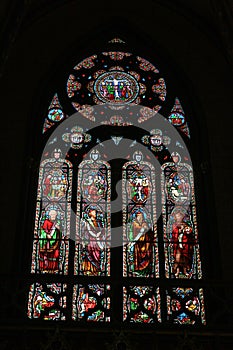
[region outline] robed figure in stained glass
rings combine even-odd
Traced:
[[[145,211],[141,208],[137,208],[132,212],[130,220],[130,227],[129,234],[130,240],[134,241],[129,245],[131,252],[133,251],[134,263],[133,261],[134,271],[139,273],[141,276],[146,275],[151,272],[151,264],[153,260],[152,248],[153,234],[149,220],[147,218]]]
[[[60,242],[61,236],[60,223],[57,217],[57,210],[51,209],[48,214],[48,217],[42,221],[39,234],[39,265],[40,271],[45,272],[59,272],[59,260]]]
[[[172,226],[172,236],[173,254],[174,260],[173,271],[176,277],[178,277],[181,271],[185,276],[187,276],[192,267],[193,255],[193,244],[194,244],[193,240],[192,227],[185,222],[184,221],[182,212],[178,212],[174,214],[175,221]]]
[[[98,210],[96,206],[88,206],[83,214],[83,217],[81,221],[82,233],[84,247],[82,251],[82,258],[83,262],[82,265],[82,269],[86,274],[97,275],[101,272],[102,269],[101,264],[102,256],[104,252],[103,250],[104,246],[103,241],[105,234],[105,230],[104,228],[105,224],[103,214]]]

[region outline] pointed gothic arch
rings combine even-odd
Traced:
[[[44,121],[42,133],[46,136],[76,111],[89,123],[99,121],[101,131],[85,130],[79,126],[75,126],[62,135],[62,141],[71,145],[71,151],[66,154],[66,162],[74,172],[69,176],[76,178],[77,196],[73,190],[71,202],[76,202],[77,223],[75,228],[78,239],[88,234],[93,237],[96,233],[90,228],[91,219],[89,214],[95,211],[95,230],[98,226],[98,233],[106,229],[108,239],[110,235],[110,193],[111,189],[110,164],[105,161],[98,163],[98,159],[85,160],[86,153],[95,145],[100,144],[111,137],[113,144],[116,149],[122,138],[132,138],[132,148],[137,144],[143,144],[161,163],[162,170],[166,171],[172,160],[168,148],[170,137],[164,130],[157,129],[143,130],[143,125],[155,118],[159,111],[163,111],[167,120],[187,142],[191,134],[181,100],[173,90],[169,98],[166,80],[155,63],[126,49],[121,39],[115,38],[109,42],[111,49],[105,49],[84,58],[76,64],[67,76],[66,86],[54,91]],[[199,246],[195,243],[182,244],[184,250],[195,250],[191,265],[185,262],[180,263],[178,268],[173,260],[179,253],[174,253],[176,245],[182,245],[178,237],[178,243],[169,240],[165,233],[167,229],[168,215],[172,215],[172,210],[168,213],[166,199],[170,200],[169,195],[182,190],[178,183],[174,182],[172,192],[168,193],[169,186],[162,186],[163,225],[157,228],[156,215],[157,208],[155,170],[152,162],[131,160],[125,163],[119,162],[123,175],[123,211],[123,236],[125,240],[130,240],[129,226],[141,226],[136,221],[137,214],[143,218],[145,226],[151,226],[145,242],[140,242],[141,238],[134,235],[134,240],[123,248],[123,273],[118,286],[121,290],[121,321],[132,323],[164,323],[188,325],[193,324],[205,324],[203,289],[195,286],[194,279],[201,279],[201,272]],[[54,249],[52,268],[45,269],[46,262],[39,264],[40,270],[32,268],[37,280],[41,278],[41,271],[52,278],[50,283],[35,283],[30,286],[28,312],[30,318],[67,320],[111,322],[111,303],[115,296],[111,283],[115,277],[110,274],[110,250],[101,248],[102,242],[91,241],[80,248],[79,240],[74,254],[66,255],[66,265],[74,263],[74,276],[82,277],[82,282],[61,283],[56,281],[57,266],[61,265],[60,250]],[[197,232],[197,221],[195,209],[195,197],[193,180],[191,180],[191,209],[192,215],[183,224]],[[34,248],[33,262],[41,259],[48,260],[50,246],[44,255]],[[130,105],[141,107],[136,115],[137,127],[136,131],[130,112]],[[160,278],[174,278],[173,286],[160,286]],[[62,211],[54,207],[56,199],[55,193],[60,184],[56,183],[50,198],[54,210]],[[66,288],[73,290],[72,299],[66,305]],[[48,231],[49,238],[39,238],[42,243],[47,239],[48,245],[55,240]],[[94,105],[101,106],[103,114],[96,116]],[[107,195],[106,207],[101,206],[101,197],[103,193]],[[185,185],[190,182],[190,178],[184,175],[182,179]],[[141,191],[136,184],[147,180]],[[63,216],[69,224],[69,208]],[[127,198],[131,190],[127,187],[130,182],[134,193]],[[190,284],[184,286],[181,280],[190,280]],[[39,178],[39,188],[46,181]],[[37,211],[36,218],[40,217],[41,206]],[[72,312],[67,306],[73,301]],[[187,168],[190,174],[193,169],[187,164]],[[95,175],[101,178],[94,184]],[[140,284],[133,277],[141,277]],[[90,174],[90,183],[84,184],[84,180],[88,180]],[[93,183],[94,195],[89,189]],[[150,200],[146,192],[151,190]],[[34,245],[36,247],[38,239],[36,235]],[[165,308],[161,311],[161,299]],[[69,274],[68,269],[60,275]],[[44,191],[50,190],[44,185]],[[47,161],[41,164],[42,169]],[[105,278],[92,279],[100,276]],[[40,224],[35,224],[37,230]],[[176,144],[178,150],[181,145]],[[94,175],[87,172],[94,171]],[[146,199],[141,198],[144,193]],[[175,269],[176,273],[170,272]],[[52,147],[56,145],[57,139]],[[103,151],[105,157],[107,152]],[[191,222],[189,227],[187,221]],[[147,237],[152,236],[152,240]]]

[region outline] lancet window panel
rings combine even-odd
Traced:
[[[162,167],[161,185],[162,189],[162,210],[164,239],[165,261],[165,273],[167,278],[201,279],[202,276],[198,234],[195,197],[193,173],[191,165],[182,162],[179,154],[173,154],[173,162],[165,163]]]
[[[72,187],[72,164],[68,161],[61,158],[61,153],[59,149],[55,149],[52,158],[41,161],[38,185],[35,224],[31,270],[32,273],[62,274],[67,275],[68,271],[69,244],[70,230],[71,199]]]
[[[90,159],[84,161],[79,165],[78,180],[77,203],[76,243],[75,262],[75,274],[91,276],[110,276],[110,254],[111,232],[111,172],[110,165],[106,162],[100,159],[100,152],[93,150],[90,154]]]
[[[143,157],[142,153],[138,151],[132,156],[136,159],[126,163],[123,167],[123,242],[124,246],[123,253],[123,277],[159,277],[158,243],[157,230],[156,207],[155,182],[155,169],[151,163],[143,161]]]

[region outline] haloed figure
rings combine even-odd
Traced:
[[[146,215],[143,210],[138,209],[133,213],[131,226],[130,231],[130,240],[134,240],[129,246],[131,251],[133,248],[134,264],[133,271],[139,275],[143,276],[147,275],[151,273],[152,253],[152,232],[150,228],[150,224],[146,217]]]
[[[189,276],[190,271],[192,267],[193,253],[193,241],[192,228],[188,224],[183,221],[183,216],[184,216],[181,212],[177,212],[174,216],[175,220],[172,227],[172,236],[173,252],[174,260],[173,271],[178,278],[181,273],[187,277]]]
[[[85,212],[83,216],[82,223],[82,228],[83,236],[85,240],[85,246],[83,250],[82,255],[83,260],[82,267],[84,274],[89,275],[97,275],[101,274],[102,269],[101,264],[103,256],[104,248],[103,242],[104,236],[104,221],[103,214],[97,210],[95,206],[90,206]]]
[[[52,208],[49,212],[48,218],[44,220],[43,224],[41,225],[39,239],[39,267],[41,272],[59,272],[59,260],[60,244],[61,234],[59,221],[57,219],[57,211]]]

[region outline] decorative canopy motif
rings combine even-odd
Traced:
[[[104,102],[122,104],[129,103],[135,100],[138,95],[140,87],[138,83],[134,77],[130,74],[119,71],[113,71],[107,72],[99,76],[94,85],[94,90],[98,99]]]
[[[89,143],[91,140],[91,135],[84,133],[83,128],[76,126],[72,128],[70,133],[67,133],[63,134],[62,138],[64,142],[70,143],[71,147],[75,149],[79,149],[82,148],[84,143]]]

